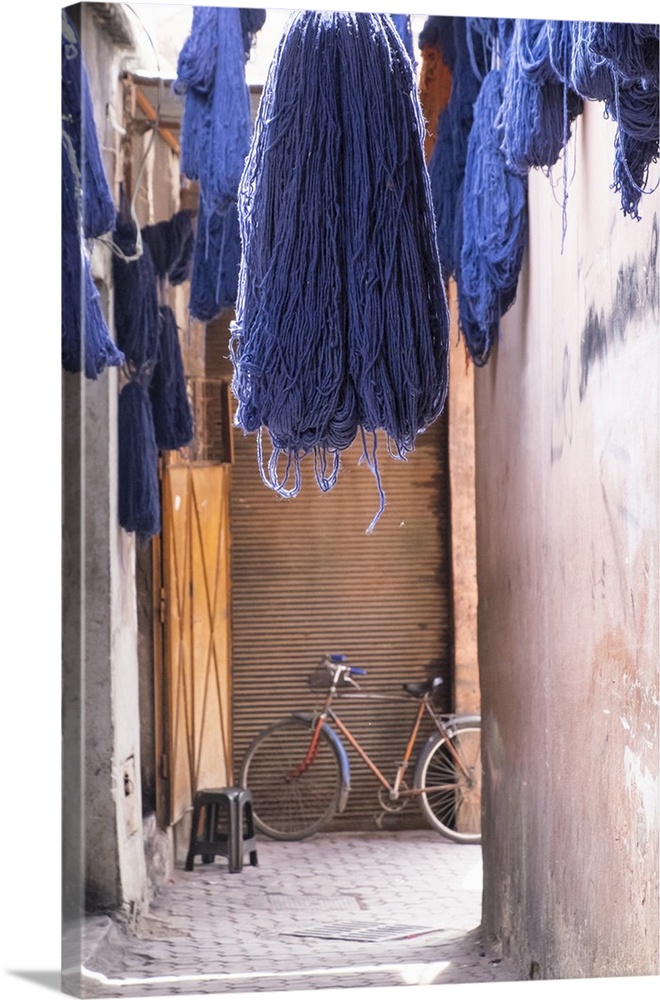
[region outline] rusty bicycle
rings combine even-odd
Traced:
[[[433,706],[433,697],[443,679],[438,676],[421,683],[404,683],[402,698],[419,702],[407,744],[393,780],[388,780],[343,720],[333,702],[347,690],[361,690],[357,679],[368,671],[350,665],[343,654],[326,654],[308,679],[311,688],[327,690],[318,711],[297,711],[267,726],[254,737],[246,752],[240,770],[240,783],[252,792],[255,825],[260,832],[276,840],[302,840],[325,828],[336,814],[344,811],[350,792],[350,764],[343,739],[351,745],[380,784],[379,797],[383,807],[415,798],[428,824],[445,837],[460,843],[481,843],[481,718],[477,715],[440,714]],[[415,742],[425,713],[433,720],[434,730],[416,755],[411,786],[403,780],[410,766]]]

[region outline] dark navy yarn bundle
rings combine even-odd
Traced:
[[[61,354],[64,371],[83,374],[94,381],[108,366],[122,365],[124,358],[113,341],[105,319],[99,294],[93,279],[85,239],[100,236],[112,227],[116,211],[102,163],[94,119],[87,75],[78,38],[71,22],[63,11],[62,18],[62,131],[61,140],[62,162],[61,185],[62,315]]]
[[[495,123],[502,103],[503,89],[502,70],[493,68],[486,76],[474,107],[474,122],[469,136],[463,198],[463,233],[458,284],[460,325],[472,360],[480,367],[486,363],[498,335],[500,318],[510,307],[514,301],[527,238],[527,175],[513,170],[506,162],[500,143],[500,133]]]
[[[448,314],[436,247],[430,187],[423,157],[423,124],[411,61],[391,19],[385,15],[306,12],[291,17],[270,68],[239,193],[239,216],[243,249],[235,321],[232,326],[233,391],[238,401],[236,423],[248,432],[267,430],[273,449],[269,460],[259,462],[264,482],[283,495],[296,495],[301,485],[300,461],[311,454],[317,483],[323,490],[333,487],[339,470],[339,453],[361,435],[365,458],[379,478],[375,458],[376,431],[386,431],[391,452],[402,457],[413,449],[415,436],[441,413],[447,389]]]
[[[62,17],[62,117],[63,127],[72,143],[82,176],[82,229],[85,237],[97,237],[113,228],[116,210],[103,165],[95,123],[87,71],[83,61],[80,43],[72,23],[64,11]]]
[[[249,59],[252,48],[256,42],[257,35],[264,25],[266,18],[266,9],[240,8],[240,14],[241,28],[243,36],[245,57]]]
[[[445,15],[432,15],[427,18],[418,36],[418,44],[420,49],[427,45],[437,49],[441,54],[444,63],[452,72],[455,64],[456,57],[454,17]]]
[[[432,190],[440,261],[445,279],[455,275],[459,259],[457,251],[457,231],[461,226],[462,205],[461,200],[469,133],[472,126],[473,108],[484,75],[488,67],[488,52],[479,41],[475,47],[473,38],[467,39],[473,29],[466,18],[456,17],[447,20],[453,21],[453,39],[448,47],[445,41],[446,25],[439,34],[440,50],[447,65],[446,47],[451,61],[452,83],[448,104],[439,117],[436,142],[429,163],[429,172]]]
[[[135,378],[126,383],[120,393],[118,403],[118,517],[120,525],[128,532],[134,532],[142,541],[159,532],[161,523],[158,472],[158,448],[155,437],[152,409],[147,386],[143,380]]]
[[[410,15],[405,14],[401,15],[396,15],[392,14],[391,19],[404,44],[406,50],[414,66],[415,62],[415,54],[414,50]]]
[[[434,43],[453,70],[452,96],[439,121],[437,142],[429,164],[436,215],[438,245],[445,277],[454,276],[457,282],[459,323],[472,359],[477,364],[485,364],[498,337],[500,320],[514,300],[527,236],[526,188],[528,171],[534,167],[549,170],[563,156],[564,188],[563,213],[565,234],[567,222],[568,174],[565,150],[573,124],[587,100],[603,102],[605,115],[618,123],[614,143],[614,190],[620,193],[623,213],[637,219],[640,199],[648,191],[649,167],[659,158],[658,45],[660,26],[593,22],[429,17],[420,36],[420,45]],[[454,47],[447,40],[448,22],[454,22]],[[483,73],[484,60],[492,66],[489,75]],[[461,81],[465,86],[465,99],[460,101]]]
[[[181,168],[188,178],[198,180],[207,204],[218,210],[226,209],[236,198],[236,193],[249,143],[251,125],[249,95],[245,79],[245,47],[240,12],[237,8],[194,7],[191,31],[180,53],[173,90],[185,97],[181,136],[182,161]]]
[[[570,27],[569,22],[517,19],[515,23],[505,68],[504,93],[501,112],[502,134],[502,147],[509,163],[515,170],[524,171],[534,167],[549,168],[556,164],[571,135],[571,124],[582,110],[582,100],[567,83],[570,65]]]
[[[203,199],[200,199],[197,218],[192,265],[190,300],[190,312],[197,319],[203,322],[212,321],[223,309],[233,306],[236,301],[241,250],[237,207],[235,203],[223,211],[209,211]]]
[[[158,477],[158,450],[174,450],[189,444],[193,435],[193,422],[186,390],[185,377],[175,317],[170,307],[161,302],[169,284],[181,283],[189,274],[192,227],[189,213],[181,211],[165,222],[141,229],[142,253],[136,256],[138,236],[128,200],[122,188],[113,242],[118,251],[112,259],[115,294],[115,323],[118,342],[125,353],[127,382],[120,392],[118,429],[119,441],[118,491],[119,522],[126,531],[134,532],[142,539],[148,539],[160,530],[160,495]]]
[[[245,65],[258,32],[265,22],[266,10],[194,7],[191,31],[180,53],[173,90],[184,97],[181,141],[183,173],[190,179],[199,181],[199,204],[190,292],[190,312],[197,320],[210,321],[223,309],[235,303],[240,250],[240,236],[236,215],[237,190],[251,138],[251,114],[249,93],[245,77]]]
[[[659,25],[588,22],[572,22],[571,86],[586,99],[605,102],[605,115],[617,123],[614,147],[613,189],[620,194],[623,214],[639,220],[639,206],[642,195],[647,191],[649,167],[658,160],[660,124],[658,75],[659,53]]]
[[[138,232],[125,191],[120,187],[120,205],[113,234],[113,244],[116,249],[113,259],[113,276],[115,296],[115,326],[118,342],[125,354],[125,369],[128,380],[120,391],[118,403],[118,521],[125,531],[135,533],[143,541],[160,531],[160,495],[158,477],[158,449],[156,445],[152,409],[148,390],[158,349],[159,326],[158,297],[156,273],[148,244],[142,242],[142,252],[138,254]]]
[[[553,166],[570,136],[570,125],[583,108],[583,100],[596,100],[605,103],[605,115],[617,123],[614,147],[613,189],[620,194],[623,213],[639,220],[639,199],[647,191],[649,166],[658,160],[660,120],[658,89],[659,25],[591,22],[517,20],[515,24],[514,37],[506,63],[507,80],[501,118],[504,132],[503,143],[509,162],[521,169],[527,166]]]
[[[116,256],[112,259],[115,293],[115,325],[117,342],[124,354],[129,367],[138,370],[152,364],[157,352],[159,327],[158,300],[155,270],[148,245],[144,244],[142,253],[136,260],[126,261]]]
[[[142,241],[148,247],[161,293],[165,291],[167,285],[178,286],[191,277],[194,237],[192,211],[182,210],[173,215],[170,219],[142,228]]]
[[[185,376],[176,320],[172,308],[163,304],[159,309],[160,326],[158,356],[149,387],[155,437],[158,448],[162,450],[176,450],[189,444],[193,437],[193,423],[192,414],[186,390]]]

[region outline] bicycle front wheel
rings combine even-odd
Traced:
[[[322,729],[314,761],[305,765],[313,733],[312,723],[293,717],[272,724],[257,735],[247,750],[240,772],[240,783],[252,793],[254,823],[258,830],[276,840],[303,840],[328,824],[337,810],[342,782],[341,765],[337,751],[330,737]]]
[[[478,724],[470,723],[454,728],[449,737],[440,735],[423,750],[417,764],[415,774],[415,788],[422,789],[419,800],[421,810],[429,824],[447,838],[460,843],[481,843],[481,786],[482,778],[481,755],[481,732]]]

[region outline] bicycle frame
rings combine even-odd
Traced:
[[[288,777],[292,780],[304,772],[315,759],[321,731],[324,725],[331,723],[355,750],[368,768],[394,801],[402,797],[414,797],[421,794],[422,789],[402,788],[403,780],[409,765],[422,720],[426,713],[430,716],[439,732],[446,737],[446,744],[456,763],[468,781],[472,779],[468,770],[460,759],[450,739],[451,724],[446,726],[442,717],[431,707],[429,694],[425,694],[420,700],[403,758],[397,769],[394,782],[389,782],[367,752],[332,707],[332,703],[337,693],[337,685],[344,672],[343,666],[338,666],[335,673],[322,709],[316,716],[310,746],[303,760]],[[433,786],[425,791],[443,791],[448,786]],[[361,697],[371,698],[380,696],[367,694]],[[458,717],[450,717],[453,721]]]

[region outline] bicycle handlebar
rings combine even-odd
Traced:
[[[348,663],[345,654],[331,653],[327,655],[327,662],[333,666],[343,666],[349,675],[353,674],[363,676],[367,675],[367,670],[363,668],[355,667]]]

